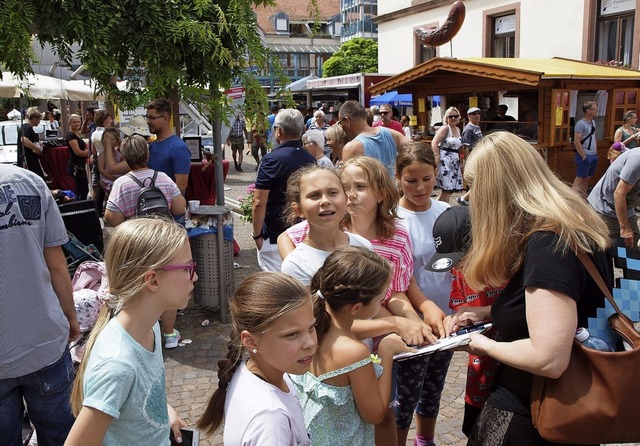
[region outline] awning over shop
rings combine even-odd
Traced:
[[[293,82],[289,84],[281,89],[283,91],[287,90],[293,93],[304,93],[308,91],[306,88],[308,80],[318,79],[317,75],[311,74],[310,75]],[[277,93],[270,93],[267,97],[275,97]]]
[[[389,104],[393,106],[407,107],[411,107],[413,105],[412,98],[412,94],[400,94],[396,91],[392,91],[383,94],[379,96],[373,98],[369,101],[369,105],[378,105]]]
[[[278,53],[296,53],[319,54],[332,54],[338,51],[340,47],[339,45],[317,45],[295,44],[278,44],[270,43],[265,45],[271,52]]]
[[[377,94],[396,89],[403,90],[399,87],[416,86],[424,82],[424,76],[431,75],[453,73],[501,81],[529,86],[538,86],[543,79],[557,79],[640,80],[640,72],[593,63],[560,58],[542,59],[502,58],[471,58],[465,59],[443,58],[433,58],[428,61],[376,84],[371,89],[372,94]]]

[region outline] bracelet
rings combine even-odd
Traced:
[[[263,238],[263,235],[261,233],[257,235],[256,236],[253,232],[251,235],[253,239],[254,240],[258,240]]]

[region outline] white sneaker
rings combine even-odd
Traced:
[[[164,345],[166,349],[172,349],[177,347],[179,342],[181,338],[180,333],[178,330],[174,329],[172,334],[170,335],[164,334]]]

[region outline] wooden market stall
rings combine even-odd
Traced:
[[[439,96],[444,109],[455,105],[465,117],[467,109],[472,106],[481,107],[483,132],[502,128],[518,134],[531,142],[546,159],[549,165],[562,179],[571,182],[575,176],[574,154],[570,139],[574,122],[582,118],[582,103],[587,100],[597,101],[600,115],[596,118],[598,150],[601,159],[595,178],[601,177],[609,164],[606,159],[606,153],[613,141],[614,132],[622,123],[622,116],[628,109],[637,111],[640,104],[640,72],[592,63],[560,58],[544,59],[500,58],[471,58],[465,59],[435,58],[374,85],[371,89],[372,94],[380,94],[392,90],[413,95],[413,108],[420,134],[429,135],[429,104],[432,97]],[[513,104],[507,114],[515,115],[516,121],[509,123],[492,122],[498,105],[507,102]]]

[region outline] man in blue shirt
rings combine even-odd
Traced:
[[[173,133],[169,125],[172,112],[171,103],[167,100],[162,98],[151,101],[147,106],[147,121],[150,132],[156,135],[156,139],[149,147],[150,156],[147,166],[151,169],[166,173],[176,184],[183,196],[187,187],[188,177],[191,165],[191,156],[185,142]],[[164,342],[165,348],[177,348],[180,338],[180,334],[175,328],[177,313],[174,309],[163,312],[161,324],[164,336]]]
[[[303,147],[300,137],[305,128],[304,119],[300,111],[295,109],[284,109],[277,114],[272,131],[274,140],[278,143],[274,150],[263,157],[259,167],[255,186],[253,202],[253,235],[258,251],[258,262],[261,268],[266,271],[279,271],[282,262],[277,247],[277,238],[287,227],[283,219],[284,208],[286,203],[286,188],[288,179],[292,173],[302,167],[316,163],[315,158],[307,151]]]
[[[189,151],[185,142],[173,133],[169,125],[172,111],[170,102],[163,98],[151,101],[147,106],[147,122],[149,126],[149,131],[156,135],[156,139],[150,146],[150,156],[148,164],[149,168],[163,172],[169,176],[176,184],[184,196],[191,164],[191,156]]]

